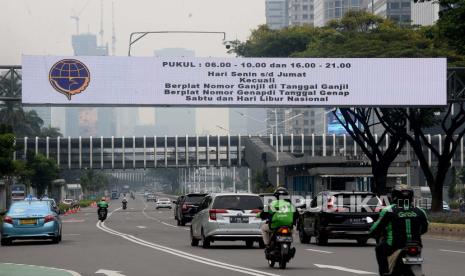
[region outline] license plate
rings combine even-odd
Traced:
[[[249,223],[249,218],[247,217],[230,217],[230,222],[233,223]]]
[[[355,224],[365,224],[365,221],[363,219],[359,218],[352,218],[351,220],[350,218],[350,223]]]
[[[35,219],[22,219],[21,221],[20,219],[20,224],[23,225],[32,225],[37,223],[37,220]]]
[[[281,242],[293,242],[293,238],[290,236],[276,236],[276,241]]]
[[[419,264],[423,263],[423,258],[421,257],[406,257],[402,259],[404,264]]]

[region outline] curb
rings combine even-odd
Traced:
[[[434,223],[430,223],[429,226],[426,236],[438,238],[443,238],[455,240],[465,240],[465,224],[456,224]]]

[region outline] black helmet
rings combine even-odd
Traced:
[[[406,201],[408,202],[408,205],[413,204],[414,193],[413,189],[412,189],[406,185],[398,185],[394,187],[394,188],[391,192],[391,197],[394,204],[398,204],[398,206],[401,200],[404,203],[400,205],[405,205]]]
[[[279,201],[280,197],[286,196],[289,196],[289,193],[286,188],[282,187],[280,187],[276,189],[273,195],[274,195]]]

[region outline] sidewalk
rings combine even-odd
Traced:
[[[39,266],[19,264],[4,263],[0,263],[0,276],[8,276],[12,275],[19,276],[80,276],[80,274],[73,271],[69,271],[55,268]]]

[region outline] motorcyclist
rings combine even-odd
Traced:
[[[97,203],[98,208],[106,208],[106,210],[109,206],[108,202],[107,202],[105,197],[103,197],[100,199],[102,200]]]
[[[376,247],[376,256],[379,268],[379,273],[381,276],[389,272],[388,257],[397,250],[405,247],[408,242],[417,242],[421,245],[421,235],[427,232],[428,226],[428,220],[425,211],[413,205],[413,200],[414,194],[412,189],[405,185],[398,185],[391,192],[391,205],[383,209],[380,213],[379,219],[373,224],[370,230],[371,234],[376,237],[381,236],[379,242]]]
[[[273,194],[276,199],[271,202],[267,209],[257,215],[262,219],[267,220],[267,224],[262,224],[261,229],[263,241],[268,251],[270,248],[271,236],[273,232],[280,227],[287,226],[292,230],[292,228],[296,221],[298,213],[296,211],[295,207],[291,204],[288,191],[282,187],[278,187]]]
[[[125,206],[126,206],[128,201],[127,200],[125,196],[122,201],[122,205]]]

